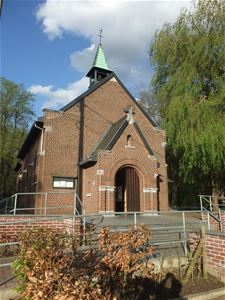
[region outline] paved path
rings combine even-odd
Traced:
[[[137,214],[136,217],[137,224],[144,224],[148,225],[161,224],[161,225],[182,224],[183,220],[183,216],[182,212],[176,211],[172,211],[170,212],[160,212],[160,214],[155,213],[150,215]],[[114,226],[125,226],[134,224],[134,215],[129,214],[125,215],[121,215],[117,214],[115,216],[111,216],[109,215],[104,217],[104,219],[101,225]],[[198,222],[201,221],[201,216],[200,212],[185,212],[185,221],[189,224],[193,224]],[[92,219],[96,219],[96,220],[100,217],[86,217],[87,221]]]
[[[4,266],[0,268],[0,290],[3,289],[8,288],[6,289],[15,287],[17,283],[16,278],[15,278],[11,280],[12,277],[14,277],[13,271],[11,266]],[[10,258],[0,258],[0,263],[2,264],[11,262],[16,258],[14,257]]]

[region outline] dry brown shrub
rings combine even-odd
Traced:
[[[0,258],[5,257],[13,256],[18,254],[18,245],[10,245],[11,244],[2,246],[0,246]],[[12,235],[4,233],[0,234],[0,244],[5,244],[13,242],[17,242],[17,237],[16,235]]]
[[[152,273],[153,265],[147,261],[153,252],[152,248],[149,243],[150,235],[150,231],[142,225],[136,229],[132,227],[126,232],[117,232],[111,233],[108,228],[103,228],[99,236],[99,247],[96,248],[83,250],[75,246],[76,243],[81,244],[75,237],[66,232],[59,232],[50,229],[38,228],[34,230],[30,230],[22,234],[20,238],[20,255],[14,267],[20,279],[21,295],[21,299],[32,299],[37,300],[46,299],[50,300],[97,299],[107,300],[112,299],[136,299],[137,295],[141,292],[143,288],[140,284],[140,278],[152,278]]]

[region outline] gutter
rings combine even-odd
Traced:
[[[40,145],[41,151],[39,152],[43,152],[43,133],[44,129],[36,125],[36,122],[34,125],[37,129],[41,130],[41,147]]]

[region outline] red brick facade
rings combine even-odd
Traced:
[[[72,218],[68,218],[62,219],[64,218],[53,219],[45,218],[42,216],[11,216],[7,215],[9,216],[1,216],[0,219],[0,236],[7,236],[11,242],[13,238],[15,240],[13,241],[18,241],[18,235],[24,231],[35,228],[39,228],[40,227],[53,229],[58,230],[64,230],[68,232],[72,232],[77,229],[77,232],[79,232],[79,220],[75,220]]]
[[[43,129],[34,128],[37,138],[29,144],[26,140],[23,148],[23,152],[20,156],[22,160],[18,187],[20,192],[35,191],[41,192],[60,191],[66,190],[53,187],[53,177],[70,178],[75,178],[77,183],[77,190],[84,205],[85,213],[115,212],[115,199],[116,191],[115,180],[118,170],[122,168],[133,168],[138,176],[139,186],[140,211],[145,212],[168,209],[167,172],[167,167],[165,159],[165,151],[166,139],[165,132],[154,125],[114,74],[97,84],[95,88],[91,88],[77,100],[59,111],[44,110]],[[120,134],[111,150],[99,149],[96,153],[96,161],[88,163],[91,154],[106,134],[110,127],[127,115],[123,110],[131,106],[134,112],[133,119]],[[146,146],[146,141],[154,154],[150,155]],[[28,135],[32,141],[32,129]],[[141,135],[136,128],[134,123],[138,125]],[[132,145],[127,143],[131,137]],[[85,160],[87,164],[79,164]]]
[[[224,232],[212,231],[207,231],[205,237],[206,256],[207,258],[207,268],[209,272],[218,278],[225,282],[225,234]],[[190,247],[193,252],[196,248],[197,244],[199,240],[199,234],[195,233],[189,233]]]

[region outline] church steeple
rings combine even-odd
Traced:
[[[102,30],[100,30],[100,41],[94,60],[92,67],[86,76],[90,78],[90,86],[94,85],[93,84],[98,82],[112,72],[109,68],[108,65],[104,52],[101,41],[102,35],[101,36]]]
[[[93,63],[93,67],[96,67],[101,68],[105,70],[109,70],[109,69],[105,56],[103,48],[101,43],[100,43],[97,50],[95,58]]]

